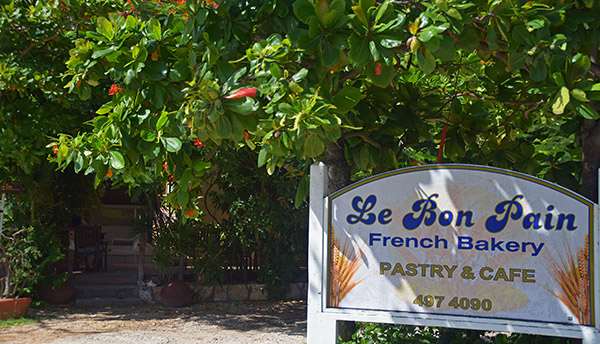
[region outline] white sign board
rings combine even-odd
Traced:
[[[317,229],[311,228],[310,253],[320,253],[322,257],[312,258],[324,273],[311,273],[311,291],[316,284],[320,294],[309,297],[309,340],[311,344],[311,317],[332,320],[353,320],[400,323],[480,329],[489,329],[492,325],[501,330],[592,339],[596,334],[597,301],[594,247],[596,241],[595,204],[575,193],[540,179],[511,171],[472,165],[429,165],[393,171],[361,181],[322,199],[322,217],[318,223],[311,217],[311,226],[317,225],[322,237],[320,247],[314,247]],[[311,195],[311,211],[314,199]]]

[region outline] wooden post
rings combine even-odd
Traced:
[[[310,173],[310,191],[309,195],[310,202],[309,225],[309,254],[308,269],[309,279],[308,294],[307,317],[307,340],[308,344],[313,344],[322,343],[331,344],[336,343],[337,336],[336,323],[335,318],[324,316],[322,312],[324,309],[325,283],[326,275],[324,272],[324,266],[327,249],[326,245],[327,231],[327,227],[325,223],[324,203],[328,188],[327,166],[323,163],[316,163],[311,166]]]
[[[140,284],[144,281],[145,267],[145,253],[146,239],[144,235],[143,234],[139,234],[138,256],[138,284]]]
[[[73,270],[74,261],[75,245],[75,234],[74,229],[69,229],[68,234],[68,253],[67,251],[68,257],[68,274],[72,276]]]

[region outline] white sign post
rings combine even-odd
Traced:
[[[359,321],[527,333],[561,337],[582,338],[585,344],[600,343],[598,279],[598,206],[576,193],[538,178],[506,170],[474,165],[432,165],[401,169],[365,179],[328,196],[326,166],[321,163],[311,166],[309,252],[308,343],[336,343],[336,321]]]

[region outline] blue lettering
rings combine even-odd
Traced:
[[[353,197],[355,198],[352,201],[352,207],[357,213],[358,211],[358,216],[354,215],[347,215],[347,222],[350,224],[355,224],[359,222],[362,222],[368,225],[373,224],[376,220],[375,214],[371,213],[366,213],[374,208],[377,200],[375,195],[371,195],[366,198],[365,202],[360,196]],[[362,207],[360,206],[362,202]]]
[[[381,241],[382,234],[380,233],[370,233],[369,236],[369,246],[373,246],[374,242],[379,241]]]
[[[522,199],[524,195],[516,195],[512,200],[508,201],[508,200],[500,203],[496,206],[495,211],[498,215],[498,216],[490,216],[486,221],[485,226],[488,231],[492,233],[497,233],[502,231],[506,226],[510,216],[514,220],[520,219],[523,214],[523,208],[521,204],[516,199]],[[503,218],[499,220],[498,217],[503,214],[505,214]],[[515,207],[515,211],[511,213],[513,206]]]
[[[390,217],[392,213],[393,212],[389,209],[384,209],[379,213],[378,217],[378,221],[382,224],[387,224],[391,222],[392,220]]]
[[[542,226],[540,223],[541,219],[541,215],[538,213],[528,213],[523,219],[523,228],[526,229],[532,228],[537,230],[538,229],[542,228]]]
[[[559,214],[556,227],[556,231],[562,229],[564,221],[567,220],[567,230],[571,231],[577,229],[577,226],[574,225],[575,220],[575,216],[572,214],[564,215],[566,214]]]
[[[433,194],[426,199],[415,201],[412,206],[412,210],[416,212],[405,215],[402,221],[403,226],[408,230],[412,230],[418,227],[424,222],[426,226],[431,226],[435,221],[436,217],[436,213],[434,211],[437,207],[437,203],[431,198],[435,198],[439,197],[439,194]],[[416,216],[415,218],[415,213],[419,211],[421,211],[417,218]]]
[[[457,215],[456,226],[461,226],[462,222],[462,219],[465,218],[465,226],[470,227],[472,227],[474,224],[472,220],[473,215],[472,211],[465,211],[467,212],[460,210]]]
[[[458,247],[456,248],[463,250],[468,250],[473,249],[473,242],[472,244],[473,239],[471,237],[467,236],[458,236]]]
[[[451,211],[447,210],[445,211],[443,211],[439,216],[439,220],[440,225],[444,226],[448,226],[452,223],[453,217],[453,215]]]

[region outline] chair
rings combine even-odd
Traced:
[[[99,271],[101,267],[105,267],[106,251],[106,247],[104,243],[104,234],[101,230],[101,226],[84,225],[80,225],[69,229],[69,272],[72,272],[75,257],[84,259],[85,267],[89,268],[88,256],[94,256],[94,270]]]
[[[137,235],[133,238],[112,238],[109,242],[107,248],[107,252],[106,267],[110,270],[113,264],[113,256],[131,256],[137,258],[139,253],[140,243],[140,237],[141,236]],[[137,259],[134,260],[137,261]]]

